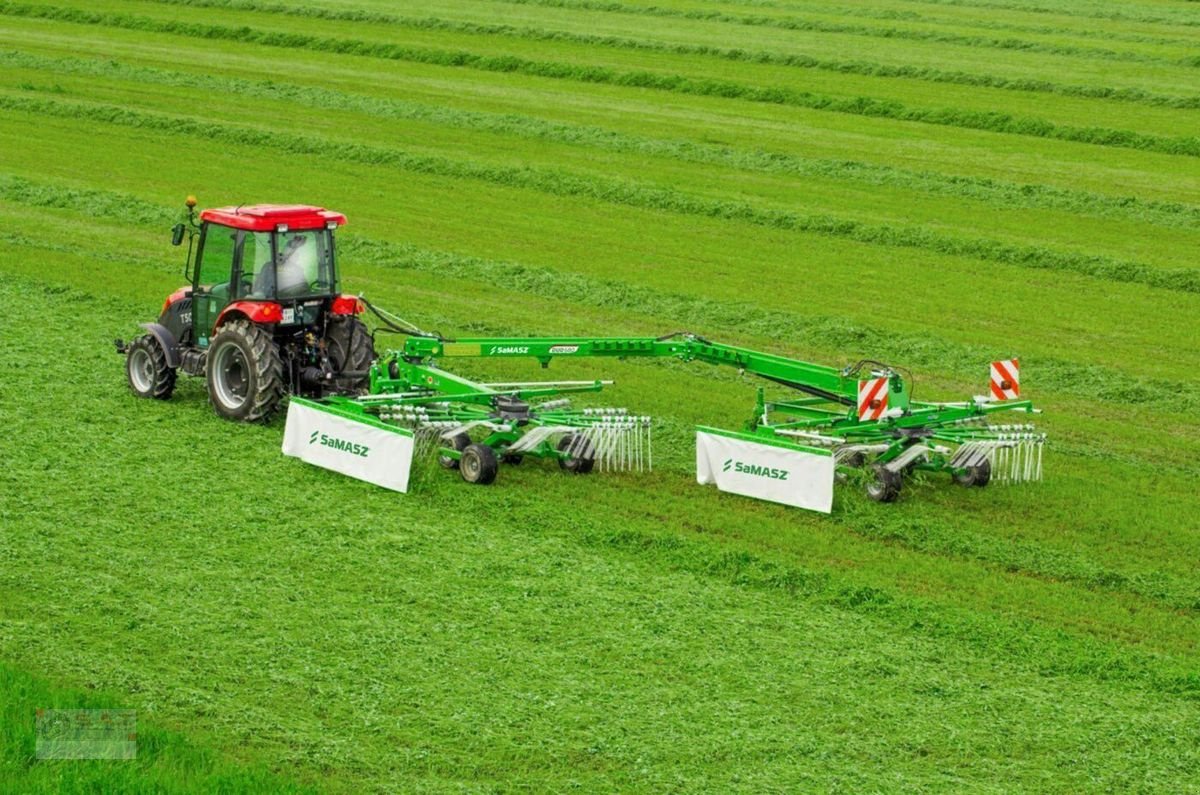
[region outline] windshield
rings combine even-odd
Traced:
[[[318,229],[291,232],[275,233],[276,252],[274,273],[275,293],[278,297],[295,297],[313,294],[329,294],[336,291],[337,286],[334,278],[333,255],[329,230]],[[264,267],[269,259],[269,253],[266,260],[256,267],[255,288],[257,293],[260,281],[264,290],[269,290],[270,268]],[[244,272],[248,267],[249,259],[244,257],[243,264]],[[256,246],[256,252],[262,247]]]

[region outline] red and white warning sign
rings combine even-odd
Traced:
[[[888,402],[888,377],[880,377],[858,382],[858,417],[860,421],[871,420],[876,420],[882,417],[887,408]]]
[[[991,363],[991,378],[990,389],[993,397],[998,400],[1006,400],[1018,398],[1020,394],[1019,383],[1019,363],[1017,358],[1007,360],[995,361]]]

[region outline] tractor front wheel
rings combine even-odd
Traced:
[[[990,482],[991,474],[991,463],[986,459],[977,465],[967,468],[960,473],[954,475],[955,482],[966,487],[984,487]]]
[[[282,360],[271,336],[266,330],[244,319],[236,319],[224,324],[213,339],[206,358],[206,379],[210,400],[216,412],[226,419],[248,422],[267,422],[278,409],[285,391]]]
[[[495,481],[498,471],[498,461],[495,453],[492,448],[482,444],[471,444],[463,450],[459,463],[459,470],[462,477],[467,482],[479,485],[487,485]]]
[[[132,392],[139,397],[166,400],[172,395],[176,382],[176,370],[168,366],[166,355],[158,341],[153,335],[147,334],[131,342],[127,351],[126,370],[128,382]]]

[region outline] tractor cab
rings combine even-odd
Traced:
[[[334,230],[346,220],[342,214],[307,205],[254,205],[204,210],[200,215],[199,241],[195,261],[190,267],[191,323],[196,347],[206,348],[215,328],[227,313],[237,312],[256,322],[272,322],[284,325],[306,326],[315,323],[337,294],[338,284],[335,260]]]
[[[167,297],[157,322],[142,324],[148,333],[127,345],[118,339],[117,350],[128,355],[127,370],[132,391],[139,396],[166,399],[173,391],[177,371],[207,379],[211,401],[218,414],[231,419],[257,421],[269,419],[287,393],[308,396],[358,393],[366,387],[369,367],[374,358],[373,337],[358,317],[367,304],[353,295],[340,295],[334,232],[347,221],[343,214],[313,206],[264,204],[208,209],[196,215],[194,198],[188,197],[186,222],[174,226],[172,244],[179,245],[188,237],[187,276],[190,283]]]

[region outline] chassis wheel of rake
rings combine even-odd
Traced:
[[[574,454],[567,457],[558,459],[559,466],[564,470],[576,474],[587,474],[593,470],[595,462],[595,447],[591,442],[576,435],[572,434],[562,437],[555,448],[560,452],[573,451]]]
[[[459,465],[460,474],[466,482],[479,485],[486,485],[494,482],[498,473],[499,463],[494,451],[486,445],[480,444],[471,444],[463,450]]]
[[[366,372],[376,358],[373,340],[367,327],[357,318],[349,317],[330,321],[326,337],[327,348],[332,365],[338,373],[345,371]],[[341,381],[349,391],[365,391],[369,385],[369,375],[364,375],[356,379]]]
[[[883,465],[875,465],[872,470],[872,476],[866,486],[866,492],[869,498],[878,502],[894,502],[899,495],[902,483],[902,475],[888,469]]]
[[[968,487],[984,487],[990,482],[991,474],[991,462],[985,459],[980,464],[967,468],[962,472],[954,475],[954,481],[959,484]]]
[[[226,323],[212,340],[206,360],[206,378],[210,400],[216,412],[226,419],[248,422],[266,422],[278,409],[284,393],[283,365],[278,351],[269,333],[247,320],[239,319]]]
[[[460,433],[449,440],[447,446],[451,447],[461,453],[471,444],[470,438],[464,433]],[[458,469],[460,466],[460,460],[441,454],[438,457],[438,462],[443,468],[450,469]]]
[[[172,395],[176,382],[176,369],[168,367],[166,355],[156,338],[148,333],[131,342],[127,351],[126,372],[129,385],[132,392],[139,397],[166,400]]]

